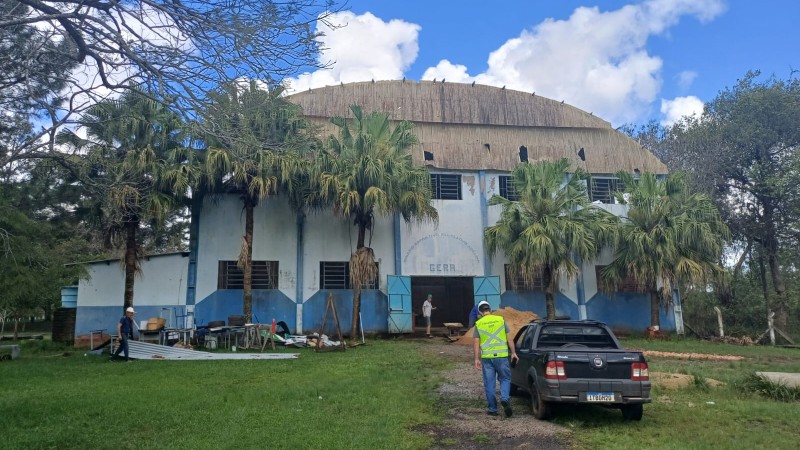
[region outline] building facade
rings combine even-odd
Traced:
[[[365,332],[407,332],[414,326],[424,297],[432,293],[437,310],[433,314],[434,325],[450,322],[466,323],[471,307],[482,298],[501,308],[507,306],[545,316],[544,290],[534,282],[520,283],[505,276],[505,255],[488,255],[483,244],[483,229],[499,220],[500,206],[486,206],[492,195],[514,196],[508,175],[517,163],[566,158],[592,175],[589,188],[593,202],[619,215],[625,211],[613,202],[616,171],[667,173],[663,163],[605,121],[564,103],[531,94],[487,86],[431,82],[389,81],[346,84],[307,91],[290,97],[327,135],[336,131],[327,120],[334,116],[347,116],[350,104],[360,105],[365,112],[388,112],[393,120],[410,120],[420,143],[412,149],[414,162],[429,169],[439,220],[437,224],[406,224],[397,217],[379,217],[367,240],[378,262],[379,278],[362,293],[362,321]],[[257,322],[285,321],[297,333],[320,331],[328,297],[333,296],[343,331],[350,329],[352,312],[348,262],[355,245],[357,229],[347,220],[328,213],[297,212],[281,197],[268,198],[255,208],[253,256],[253,319]],[[243,295],[241,273],[236,264],[244,231],[244,210],[238,195],[232,194],[194,200],[190,252],[151,258],[143,264],[143,276],[136,281],[134,304],[147,315],[181,318],[202,325],[242,313]],[[598,319],[620,330],[643,331],[649,324],[649,297],[632,286],[621,285],[619,292],[609,293],[597,290],[597,268],[611,261],[611,251],[606,251],[595,261],[581,261],[582,273],[574,279],[563,279],[556,297],[557,315],[578,319]],[[111,328],[118,319],[122,295],[121,265],[102,262],[90,265],[90,277],[79,285],[76,333],[81,334],[96,328]],[[681,329],[680,304],[676,294],[673,308],[661,312],[662,329]],[[94,279],[113,266],[120,272],[100,282]]]

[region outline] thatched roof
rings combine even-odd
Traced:
[[[415,162],[443,169],[464,170],[493,170],[510,171],[519,161],[519,148],[526,147],[529,161],[569,158],[575,167],[582,167],[594,174],[611,174],[619,170],[667,173],[667,167],[654,156],[628,137],[612,128],[608,122],[570,105],[529,93],[482,85],[420,81],[380,81],[354,83],[331,86],[294,94],[289,98],[302,107],[305,115],[324,126],[324,132],[332,134],[335,130],[326,120],[332,116],[350,116],[349,105],[359,104],[365,112],[378,111],[387,112],[393,120],[407,120],[414,122],[419,144],[413,154]],[[433,152],[433,161],[424,161],[423,151]],[[576,154],[580,147],[584,149],[586,161],[581,161]]]

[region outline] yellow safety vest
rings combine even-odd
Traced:
[[[475,327],[479,334],[481,354],[481,358],[493,358],[508,357],[508,346],[504,320],[501,316],[493,315],[488,315],[478,319],[475,323]]]

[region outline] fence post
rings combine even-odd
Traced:
[[[768,328],[771,345],[775,345],[776,344],[775,340],[775,336],[774,321],[773,319],[775,314],[774,312],[770,311],[768,315]]]
[[[716,311],[718,321],[719,335],[720,337],[724,337],[724,333],[722,316],[720,308],[716,306],[714,306],[714,310]]]

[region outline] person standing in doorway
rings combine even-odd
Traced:
[[[432,294],[428,293],[426,300],[423,303],[422,308],[423,316],[426,322],[426,334],[429,338],[433,337],[431,333],[431,318],[432,310],[437,309],[432,306]]]
[[[134,319],[135,311],[133,307],[127,307],[125,314],[120,320],[117,326],[117,333],[119,344],[117,349],[114,354],[110,357],[110,361],[116,360],[120,353],[124,352],[124,358],[126,362],[130,362],[129,355],[129,339],[133,337]]]
[[[468,329],[471,329],[475,324],[475,323],[480,316],[479,310],[479,306],[483,303],[488,303],[484,301],[481,302],[477,304],[475,304],[471,311],[470,311],[468,319]]]
[[[480,316],[476,322],[473,343],[474,363],[476,369],[482,369],[482,374],[487,406],[487,414],[493,416],[498,415],[497,404],[495,393],[497,380],[500,382],[501,403],[506,417],[510,417],[513,413],[510,402],[510,395],[511,379],[509,353],[512,361],[518,360],[513,341],[508,338],[509,330],[502,316],[491,314],[491,308],[488,302],[483,301],[478,304]]]

